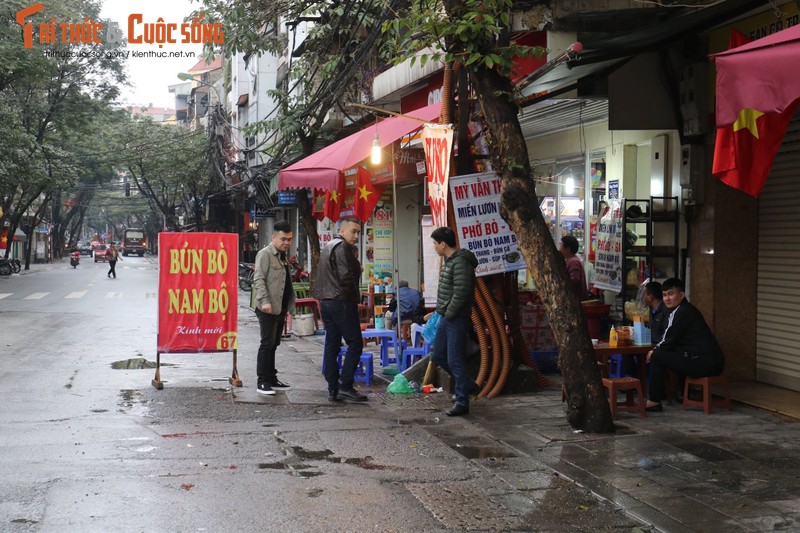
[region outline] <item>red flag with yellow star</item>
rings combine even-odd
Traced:
[[[324,215],[333,222],[337,221],[343,208],[345,191],[344,179],[340,179],[336,190],[326,191]]]
[[[798,101],[781,114],[768,114],[752,109],[742,109],[735,123],[725,128],[718,128],[717,132],[712,173],[725,183],[754,197],[758,197],[765,183],[772,166],[774,158],[781,144],[785,133],[798,105]]]
[[[0,233],[0,249],[6,249],[8,246],[9,236],[9,232],[8,228],[4,228]]]
[[[367,170],[359,166],[358,169],[358,176],[353,207],[354,215],[365,223],[371,215],[379,200],[384,190],[384,186],[376,186],[372,183],[371,178],[372,174]]]

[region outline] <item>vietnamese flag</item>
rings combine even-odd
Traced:
[[[353,207],[354,214],[362,223],[368,220],[377,204],[384,190],[384,186],[375,186],[371,181],[372,174],[364,168],[359,166],[358,169],[358,176]]]
[[[8,246],[8,236],[9,232],[8,228],[4,228],[2,232],[0,232],[0,249],[6,249]]]
[[[717,69],[716,108],[717,133],[712,173],[727,184],[757,198],[765,183],[784,135],[800,101],[800,89],[794,69],[786,68],[800,53],[800,28],[794,27],[744,45],[745,36],[733,32],[729,44],[734,48],[713,56]]]
[[[772,166],[774,158],[782,142],[785,133],[800,101],[793,104],[781,114],[768,114],[752,109],[742,109],[735,123],[725,128],[718,128],[715,147],[712,173],[728,185],[738,189],[754,197],[758,197],[765,183]]]
[[[344,180],[340,178],[336,190],[328,191],[327,190],[325,200],[324,215],[333,222],[337,221],[344,206],[345,187]]]

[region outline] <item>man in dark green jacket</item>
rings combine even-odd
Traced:
[[[455,394],[455,405],[445,413],[449,416],[462,416],[469,413],[469,395],[479,388],[466,371],[466,348],[465,337],[470,320],[475,288],[475,268],[479,264],[473,253],[465,249],[456,249],[455,233],[449,227],[439,227],[431,233],[435,252],[444,259],[440,272],[436,310],[441,316],[434,341],[432,359],[444,370],[450,374],[454,382]]]

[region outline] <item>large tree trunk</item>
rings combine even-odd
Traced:
[[[570,425],[577,429],[596,433],[613,432],[614,427],[581,305],[571,287],[564,259],[556,248],[538,205],[527,148],[518,120],[518,108],[512,99],[513,89],[510,80],[493,70],[479,68],[470,70],[473,85],[488,126],[487,138],[494,168],[502,175],[501,213],[516,235],[521,249],[546,309],[559,350],[559,365],[563,375],[568,405],[567,415]]]

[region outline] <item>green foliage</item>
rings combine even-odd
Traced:
[[[395,63],[400,63],[410,58],[412,66],[418,56],[422,65],[430,60],[462,63],[473,68],[483,67],[497,70],[500,74],[510,77],[512,73],[512,60],[516,57],[521,58],[541,55],[545,51],[541,48],[516,44],[509,39],[512,4],[512,0],[469,0],[451,3],[446,10],[439,4],[432,4],[427,0],[412,0],[400,17],[384,23],[382,28],[387,38],[382,48],[383,55]]]

